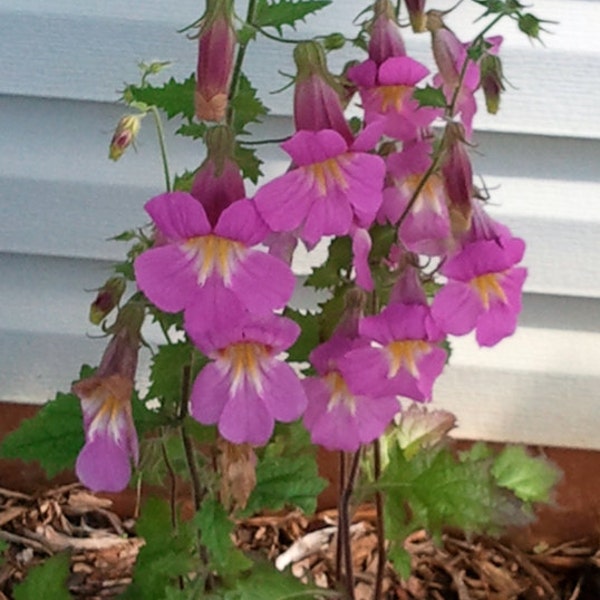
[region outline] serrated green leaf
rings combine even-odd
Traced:
[[[252,85],[247,77],[242,73],[240,77],[235,96],[231,101],[230,106],[233,111],[233,129],[236,134],[243,134],[247,133],[246,126],[251,123],[260,123],[265,115],[269,112],[268,109],[257,96],[257,91]]]
[[[38,462],[48,477],[53,477],[63,470],[73,467],[79,453],[85,442],[82,421],[82,415],[79,400],[74,394],[67,394],[59,392],[54,399],[43,406],[35,416],[22,422],[19,428],[7,435],[0,446],[0,458],[17,458],[25,460],[34,460]]]
[[[14,600],[38,600],[42,599],[63,600],[71,600],[72,596],[67,589],[67,580],[69,575],[70,559],[68,554],[60,553],[50,558],[40,565],[32,568],[28,573],[24,581],[14,586],[13,595]]]
[[[307,362],[311,351],[320,343],[320,320],[319,316],[310,312],[303,313],[299,311],[286,307],[283,314],[297,323],[301,328],[300,335],[294,344],[287,350],[288,356],[288,360],[292,362]]]
[[[258,0],[256,8],[255,18],[252,24],[261,27],[274,27],[280,34],[284,24],[294,28],[297,21],[303,21],[305,17],[324,8],[330,4],[332,0],[282,0],[276,1]]]
[[[131,85],[127,87],[126,93],[134,101],[143,102],[149,105],[155,106],[163,110],[169,119],[174,117],[180,115],[191,121],[194,116],[194,104],[195,76],[192,75],[183,81],[177,81],[172,77],[163,86],[159,87],[148,85],[141,87]]]
[[[184,123],[176,130],[176,134],[186,137],[191,137],[192,139],[196,139],[203,138],[206,132],[207,128],[206,123],[191,122],[193,123]]]
[[[196,171],[190,171],[186,170],[184,173],[175,175],[173,183],[173,190],[178,191],[191,192],[192,187]]]
[[[292,600],[299,600],[303,599],[310,600],[318,597],[323,590],[315,587],[302,584],[297,578],[286,572],[279,572],[270,563],[259,563],[244,577],[240,577],[236,582],[235,589],[225,593],[225,600]]]
[[[499,486],[510,489],[516,496],[525,502],[550,502],[552,491],[562,475],[559,469],[547,459],[542,457],[533,457],[521,446],[507,446],[498,456],[494,462],[492,472]]]
[[[447,101],[443,91],[441,88],[437,88],[427,85],[425,88],[417,89],[413,92],[413,96],[420,106],[425,107],[434,107],[445,108],[447,105]]]
[[[277,510],[290,505],[300,507],[307,515],[315,512],[318,494],[326,487],[326,481],[319,477],[315,454],[316,448],[311,446],[307,433],[300,423],[287,426],[285,433],[282,427],[278,429],[283,433],[275,435],[265,450],[256,467],[256,485],[250,496],[244,514],[251,514],[259,510],[269,509]]]
[[[140,550],[134,570],[132,583],[121,598],[132,600],[163,600],[165,596],[165,589],[176,582],[178,577],[186,574],[193,569],[195,542],[194,528],[190,522],[183,522],[177,517],[176,530],[172,524],[172,516],[167,502],[156,498],[150,498],[143,505],[141,515],[136,524],[136,533],[144,539],[145,543]]]
[[[252,566],[252,561],[245,556],[242,552],[235,547],[230,537],[233,530],[233,523],[229,518],[222,504],[211,498],[206,498],[195,518],[195,522],[201,532],[201,542],[208,551],[214,568],[221,577],[228,578],[248,569]]]
[[[239,144],[236,144],[234,155],[237,163],[242,172],[244,178],[250,179],[253,183],[257,183],[259,179],[263,174],[260,168],[263,162],[261,159],[259,159],[254,148],[245,147]]]
[[[327,258],[323,265],[313,268],[312,272],[308,277],[306,281],[306,285],[319,289],[331,288],[339,285],[341,276],[348,277],[352,267],[352,248],[351,241],[349,236],[341,236],[333,239],[329,245]]]

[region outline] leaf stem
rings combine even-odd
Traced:
[[[378,559],[373,598],[375,600],[382,600],[383,580],[385,572],[386,559],[385,532],[383,509],[383,493],[378,489],[375,495],[376,509],[377,551]],[[375,482],[377,483],[381,476],[381,447],[379,439],[376,439],[373,444],[374,470]]]
[[[166,192],[171,192],[171,186],[168,159],[166,149],[164,129],[160,116],[156,107],[151,105],[148,109],[152,114],[155,122],[161,157],[165,181]]]

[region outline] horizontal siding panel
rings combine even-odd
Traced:
[[[118,106],[97,103],[0,97],[0,129],[8,134],[0,139],[0,155],[7,158],[0,163],[0,252],[4,252],[112,260],[122,260],[125,245],[106,240],[126,229],[137,227],[147,221],[142,206],[146,200],[164,189],[155,135],[150,120],[145,123],[139,142],[139,152],[128,152],[117,165],[107,159],[107,146],[112,126],[122,112]],[[526,290],[532,292],[563,295],[600,297],[600,262],[597,258],[600,235],[600,204],[593,199],[600,197],[597,167],[600,162],[600,142],[570,138],[481,133],[475,137],[479,145],[472,152],[476,170],[491,193],[490,212],[528,242],[527,264],[531,271]],[[169,152],[174,170],[196,167],[201,159],[202,144],[178,139],[169,141]],[[288,164],[284,154],[276,148],[264,148],[265,175],[271,177],[284,172]],[[261,134],[264,138],[279,138],[289,134],[292,127],[289,118],[269,118]],[[310,264],[318,263],[324,254],[317,252],[311,257],[300,256],[295,264],[298,274],[307,274]]]
[[[136,63],[141,60],[170,60],[174,62],[173,74],[184,77],[193,70],[195,63],[195,44],[174,32],[197,18],[198,2],[178,2],[178,11],[173,11],[167,0],[153,0],[124,8],[123,3],[86,3],[80,6],[63,0],[5,1],[0,8],[0,93],[102,101],[112,101],[123,81],[138,80]],[[596,108],[600,102],[600,71],[597,66],[600,53],[593,24],[600,18],[600,4],[584,0],[546,0],[536,5],[534,13],[558,23],[547,26],[553,32],[544,36],[546,46],[531,44],[513,23],[502,24],[500,31],[506,35],[505,71],[514,89],[509,88],[503,101],[503,116],[497,119],[482,114],[477,124],[480,129],[598,138],[600,134],[600,117]],[[290,112],[289,92],[272,96],[267,93],[287,83],[277,73],[278,69],[294,72],[290,57],[282,64],[282,45],[260,41],[249,53],[248,73],[265,97],[274,114],[286,115]],[[346,19],[340,19],[340,0],[336,0],[319,18],[308,18],[306,27],[299,28],[298,38],[340,29],[351,34],[351,21],[364,4],[359,0],[344,1]],[[449,24],[464,35],[476,31],[470,22],[482,12],[474,5],[467,4],[449,18]],[[417,59],[428,61],[427,36],[420,36],[408,45]],[[334,66],[338,67],[356,54],[344,51],[339,53]]]
[[[458,415],[460,437],[593,448],[600,449],[596,418],[600,397],[600,302],[573,298],[526,295],[519,331],[493,349],[479,349],[471,337],[453,339],[450,365],[435,386],[434,405],[452,410]],[[40,403],[53,396],[57,390],[68,390],[82,363],[97,364],[107,341],[90,337],[99,331],[87,323],[88,305],[94,293],[84,291],[97,286],[110,270],[107,262],[4,254],[0,261],[0,280],[2,284],[0,351],[0,398],[14,401]],[[308,308],[314,305],[314,296],[306,289],[299,286],[294,301],[295,307]],[[141,386],[147,379],[148,355],[144,354],[140,368]],[[147,338],[157,341],[158,337],[151,330]]]

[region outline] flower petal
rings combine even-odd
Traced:
[[[185,240],[196,236],[205,235],[211,231],[211,227],[203,207],[199,201],[189,194],[184,192],[171,192],[154,197],[146,203],[145,208],[162,234],[172,241]]]
[[[93,440],[85,444],[76,461],[76,474],[80,481],[92,491],[118,492],[127,487],[131,474],[130,458],[126,449],[119,445],[109,436],[97,435]]]

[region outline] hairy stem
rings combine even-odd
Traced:
[[[377,549],[378,559],[373,598],[375,600],[381,600],[382,596],[383,580],[385,571],[386,559],[385,532],[383,510],[383,493],[378,489],[375,495],[376,509],[376,513]],[[375,482],[377,483],[381,476],[381,448],[379,439],[376,439],[373,444],[374,470]]]
[[[156,107],[150,105],[149,110],[152,114],[155,122],[161,157],[165,181],[165,187],[167,192],[171,192],[171,185],[168,161],[166,149],[164,129],[160,115]]]
[[[354,487],[360,461],[361,450],[359,448],[354,455],[345,486],[340,496],[339,514],[338,518],[339,522],[338,535],[342,537],[342,549],[344,568],[344,579],[348,600],[355,600],[354,585],[350,531],[350,523],[349,506]]]
[[[237,53],[231,80],[229,95],[227,122],[230,126],[233,122],[234,112],[231,106],[231,101],[236,95],[242,71],[242,67],[249,42],[249,41],[240,44]],[[257,0],[249,0],[248,3],[245,22],[249,24],[253,22],[256,10]]]

